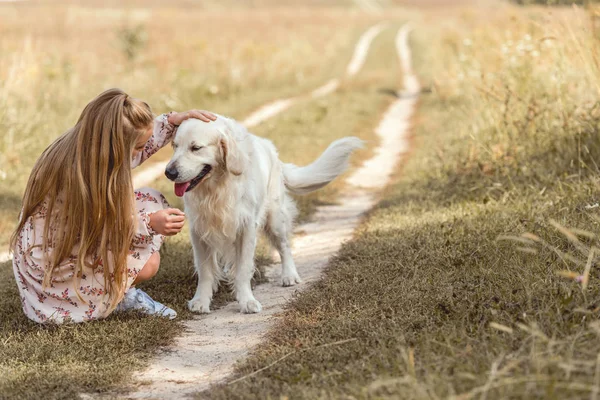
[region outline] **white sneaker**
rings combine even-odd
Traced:
[[[174,310],[154,300],[145,292],[139,289],[132,287],[126,293],[122,301],[118,305],[115,310],[121,312],[131,310],[137,310],[149,315],[156,315],[172,319],[176,318],[177,314]]]

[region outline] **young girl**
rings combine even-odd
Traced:
[[[132,190],[132,170],[172,140],[179,123],[188,118],[196,118],[208,122],[217,118],[209,112],[194,110],[184,113],[173,112],[154,118],[149,106],[118,89],[111,89],[102,93],[86,106],[75,126],[54,141],[43,153],[34,167],[26,187],[19,224],[12,237],[13,268],[25,315],[36,322],[79,322],[105,318],[114,310],[136,309],[148,313],[174,318],[176,312],[154,300],[133,285],[151,278],[157,273],[160,261],[158,251],[166,235],[175,235],[183,228],[184,212],[169,207],[164,197],[157,191],[150,189]]]

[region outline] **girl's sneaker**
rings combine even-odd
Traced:
[[[154,300],[145,292],[139,289],[132,287],[126,293],[123,299],[116,308],[115,311],[120,311],[137,310],[150,315],[156,315],[172,319],[176,318],[177,314],[174,310]]]

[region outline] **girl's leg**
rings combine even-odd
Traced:
[[[140,283],[148,280],[154,277],[157,273],[159,268],[160,262],[160,253],[155,251],[150,257],[142,269],[138,274],[132,285],[133,286]]]
[[[172,319],[176,317],[177,313],[173,310],[159,302],[152,299],[147,293],[135,287],[135,285],[148,280],[155,276],[159,268],[160,260],[159,250],[164,239],[163,235],[154,235],[152,242],[146,248],[140,247],[136,248],[140,253],[141,257],[149,257],[133,281],[120,304],[117,306],[117,311],[137,310],[147,314],[162,316]],[[136,205],[139,212],[151,213],[168,207],[168,204],[162,195],[158,191],[148,188],[143,188],[135,191]]]
[[[145,292],[135,287],[136,284],[150,279],[155,276],[158,270],[160,262],[160,256],[158,252],[154,252],[150,257],[134,281],[132,285],[126,293],[124,298],[117,308],[117,311],[137,310],[147,314],[163,316],[172,319],[178,315],[175,311],[159,302],[155,301]]]

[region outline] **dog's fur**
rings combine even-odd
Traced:
[[[250,286],[254,271],[254,256],[257,237],[261,228],[282,257],[282,286],[291,286],[301,282],[292,257],[289,240],[294,219],[297,213],[295,203],[288,193],[305,194],[323,187],[347,169],[349,155],[363,144],[359,138],[349,137],[334,141],[316,161],[305,167],[281,163],[275,146],[269,141],[251,134],[242,125],[231,119],[219,116],[216,121],[207,123],[192,119],[182,122],[173,143],[174,154],[166,169],[166,175],[182,188],[190,181],[199,182],[195,187],[189,188],[184,197],[186,215],[191,225],[191,235],[198,281],[196,293],[188,305],[191,312],[210,313],[210,302],[220,280],[226,278],[231,281],[242,312],[251,313],[261,312],[261,305],[254,297]]]

